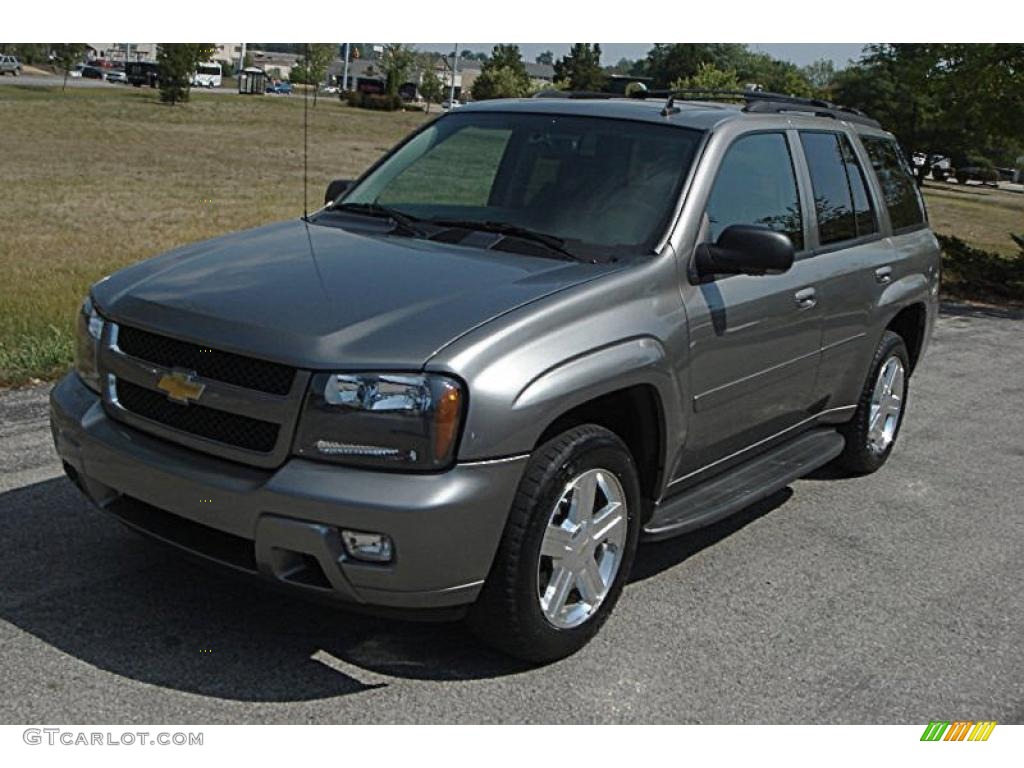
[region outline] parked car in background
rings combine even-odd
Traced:
[[[278,81],[267,87],[266,93],[280,94],[289,95],[293,93],[293,86],[291,82],[287,81]]]
[[[909,390],[938,314],[940,251],[910,169],[894,137],[865,115],[815,101],[750,92],[743,107],[659,98],[558,98],[477,102],[430,121],[355,181],[332,181],[320,212],[182,248],[120,270],[92,285],[78,312],[76,366],[50,393],[51,429],[66,475],[89,499],[128,526],[201,557],[303,594],[392,615],[465,619],[487,643],[521,658],[545,663],[578,651],[600,630],[627,584],[640,541],[682,536],[739,512],[831,461],[836,474],[868,475],[885,465],[899,437]],[[861,546],[885,530],[878,522],[906,512],[864,508]],[[650,647],[692,640],[657,636],[657,618],[638,615],[634,605],[630,621],[649,621]],[[706,584],[688,584],[659,603],[675,610]],[[794,541],[783,568],[798,569],[806,552]],[[891,472],[912,483],[914,462],[903,462]],[[448,184],[437,178],[455,159],[461,164]]]
[[[69,70],[68,75],[71,78],[82,78],[82,71],[85,65],[83,64],[77,64]]]
[[[14,76],[20,76],[22,68],[20,61],[15,56],[9,55],[2,55],[0,58],[0,75],[10,74]]]
[[[442,110],[448,111],[459,108],[459,107],[463,106],[463,103],[457,99],[453,101],[454,100],[445,99],[441,104]]]
[[[320,92],[325,94],[334,95],[339,93],[339,86],[326,84],[321,86]]]
[[[125,72],[129,83],[135,87],[141,87],[144,85],[151,87],[158,87],[159,83],[159,65],[154,61],[135,61],[126,63]]]
[[[81,77],[88,79],[94,79],[105,80],[107,76],[107,71],[100,67],[92,65],[84,65],[81,71]]]
[[[984,185],[988,185],[998,187],[999,175],[998,171],[994,168],[981,166],[966,166],[956,168],[953,175],[957,183],[964,184],[971,181],[975,181]]]
[[[124,84],[128,84],[129,81],[124,71],[115,69],[108,72],[106,78],[108,82]]]

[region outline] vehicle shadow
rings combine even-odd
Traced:
[[[282,594],[254,579],[225,578],[223,569],[214,571],[169,548],[128,531],[112,517],[88,504],[66,478],[58,478],[0,494],[0,618],[60,651],[106,671],[152,685],[239,701],[304,701],[362,692],[387,685],[386,676],[440,681],[489,678],[522,672],[530,667],[484,648],[461,624],[425,624],[372,618]]]
[[[726,538],[747,525],[764,516],[786,503],[794,492],[787,487],[766,498],[712,525],[672,539],[658,542],[642,543],[635,560],[630,578],[630,584],[645,580],[679,565],[694,555]]]
[[[252,578],[227,578],[225,569],[205,567],[179,552],[135,534],[89,504],[63,476],[0,494],[0,618],[56,649],[97,668],[150,685],[229,700],[257,702],[295,702],[349,695],[387,686],[389,678],[450,681],[492,678],[528,671],[531,667],[482,646],[461,623],[418,623],[368,617],[282,593]],[[630,581],[637,582],[669,569],[783,504],[792,493],[788,488],[716,525],[674,540],[642,545]]]

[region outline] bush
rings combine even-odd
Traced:
[[[990,301],[994,299],[1008,299],[1014,301],[1024,301],[1024,235],[1010,235],[1021,251],[1013,257],[974,248],[955,236],[938,236],[942,249],[943,287],[950,294],[961,297]]]
[[[339,98],[350,106],[381,111],[397,111],[403,109],[404,103],[398,95],[376,94],[370,94],[352,91],[339,93]]]

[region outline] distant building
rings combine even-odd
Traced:
[[[257,50],[251,50],[246,53],[251,53],[252,65],[265,71],[269,77],[288,80],[292,69],[301,57],[296,54]]]

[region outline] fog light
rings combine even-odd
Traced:
[[[348,555],[356,559],[372,562],[390,562],[393,557],[393,548],[391,540],[387,535],[375,533],[346,530],[342,530],[342,537],[345,550]]]

